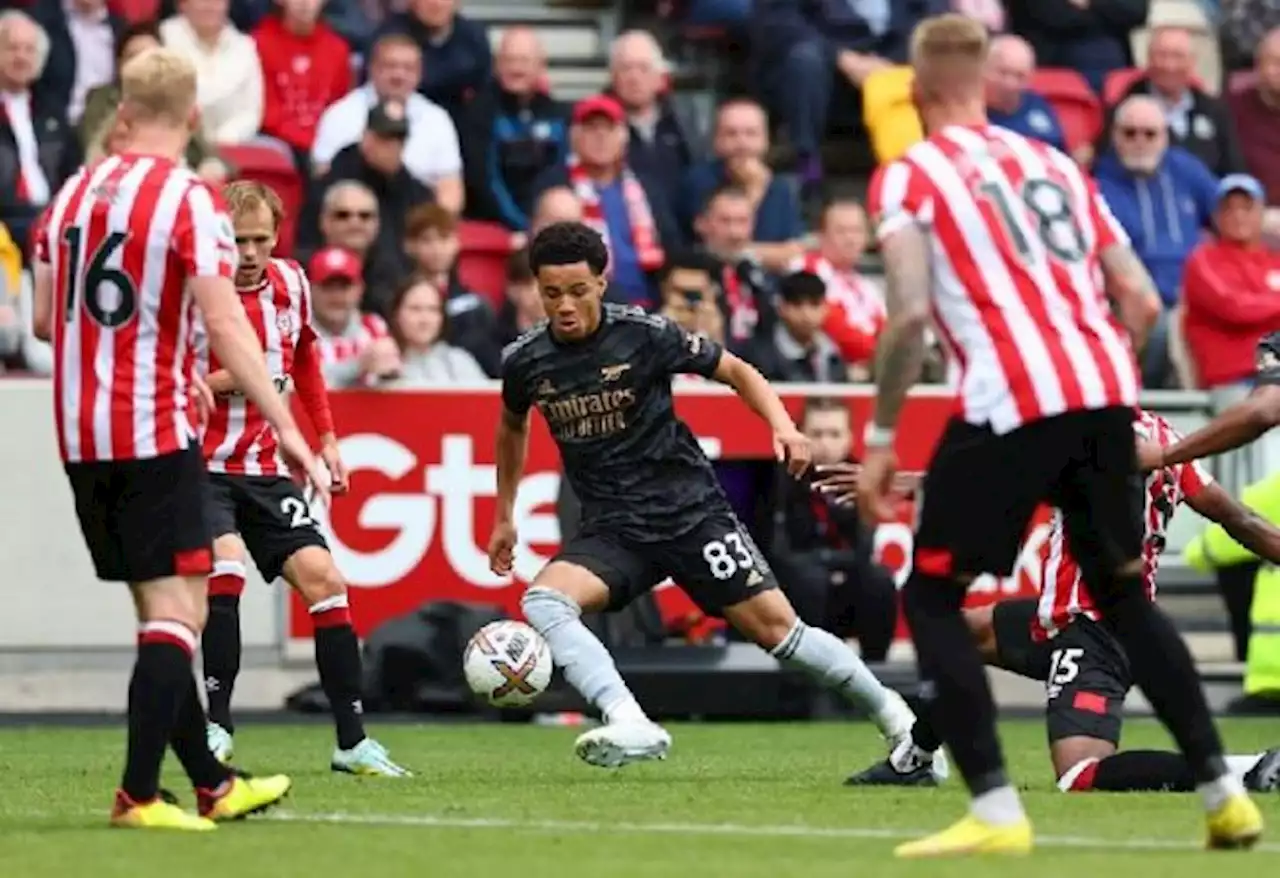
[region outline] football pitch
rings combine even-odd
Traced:
[[[1116,875],[1202,878],[1212,868],[1280,869],[1280,795],[1260,797],[1272,833],[1254,853],[1202,853],[1200,801],[1190,794],[1060,794],[1053,786],[1040,722],[1004,723],[1006,752],[1038,830],[1040,846],[1032,862],[989,860],[900,862],[890,856],[896,842],[942,827],[961,814],[965,797],[955,780],[938,789],[853,789],[840,786],[845,775],[884,755],[870,724],[672,725],[675,744],[669,761],[610,771],[587,767],[571,754],[576,729],[494,724],[379,725],[372,716],[374,732],[418,776],[408,781],[359,779],[328,772],[331,732],[326,724],[246,725],[237,734],[237,763],[249,771],[284,771],[294,776],[294,792],[280,809],[206,835],[131,832],[106,828],[105,817],[118,776],[123,728],[16,727],[0,729],[0,876],[124,878],[161,874],[195,878],[445,876],[731,876],[735,878],[932,875],[1042,878]],[[1259,751],[1280,741],[1280,722],[1234,719],[1222,725],[1231,752]],[[1135,720],[1126,726],[1126,747],[1165,747],[1169,740],[1155,723]],[[170,757],[166,782],[190,806],[192,797]]]

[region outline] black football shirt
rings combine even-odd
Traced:
[[[540,410],[560,451],[565,475],[582,506],[584,530],[604,531],[634,542],[654,542],[675,538],[694,529],[709,512],[720,510],[727,504],[710,463],[687,426],[675,416],[670,378],[679,372],[711,377],[720,362],[723,347],[702,336],[686,332],[667,318],[630,307],[605,304],[599,329],[586,339],[570,342],[557,340],[545,323],[527,332],[503,351],[502,396],[506,409],[522,416],[532,407]]]

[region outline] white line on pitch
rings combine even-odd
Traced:
[[[602,834],[715,835],[766,837],[828,838],[899,840],[925,835],[925,830],[854,827],[819,827],[799,825],[758,825],[723,823],[615,823],[553,820],[449,817],[426,815],[272,812],[261,818],[281,822],[458,829],[480,829]],[[1037,846],[1121,850],[1195,850],[1203,845],[1175,840],[1142,838],[1115,839],[1092,837],[1048,835],[1036,837]],[[1280,845],[1260,845],[1254,850],[1269,853],[1280,853]]]

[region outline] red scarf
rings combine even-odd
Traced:
[[[721,285],[724,292],[728,313],[727,338],[740,342],[750,339],[759,323],[759,312],[756,306],[754,291],[745,292],[738,271],[738,264],[726,262],[722,269]]]
[[[665,262],[665,254],[659,241],[651,210],[643,188],[631,169],[624,165],[620,174],[620,183],[632,234],[632,244],[642,271],[651,272],[659,270]],[[611,253],[610,236],[600,202],[598,189],[577,157],[571,154],[567,163],[569,185],[583,206],[583,222],[601,235]]]
[[[886,320],[886,312],[883,300],[855,271],[839,271],[817,251],[808,251],[790,266],[792,271],[803,271],[817,275],[825,282],[827,300],[841,308],[849,325],[873,336],[878,335]]]

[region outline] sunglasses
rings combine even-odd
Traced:
[[[367,222],[373,220],[376,216],[376,211],[360,211],[341,209],[336,209],[330,212],[333,218],[340,221],[345,221],[354,218]]]
[[[1119,129],[1119,133],[1123,138],[1130,139],[1141,139],[1149,141],[1153,141],[1158,137],[1160,133],[1159,129],[1153,128],[1127,127],[1123,127]]]

